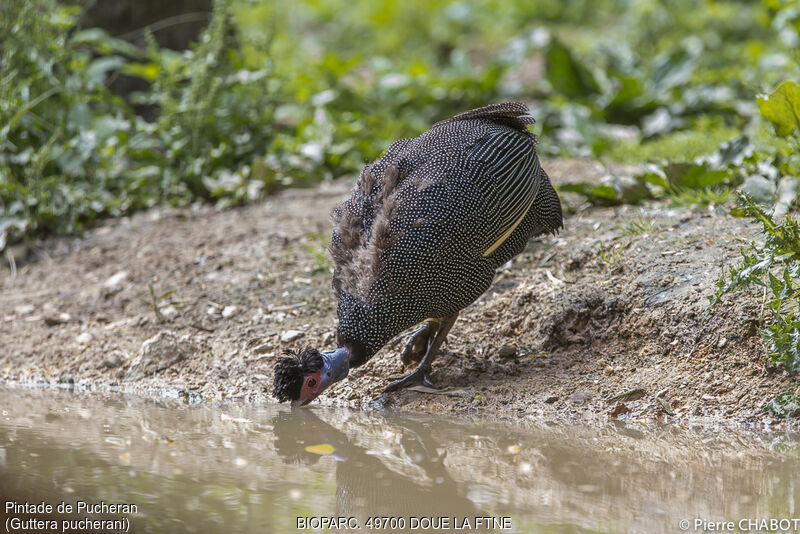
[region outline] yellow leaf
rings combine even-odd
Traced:
[[[306,451],[313,454],[324,455],[329,455],[333,453],[335,449],[332,445],[328,444],[318,444],[316,445],[312,445],[305,447]]]

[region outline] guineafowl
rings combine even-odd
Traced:
[[[273,395],[279,400],[305,406],[332,384],[346,377],[350,369],[364,364],[392,338],[418,324],[400,354],[404,363],[420,362],[414,371],[402,377],[392,377],[386,391],[419,384],[434,387],[429,378],[431,365],[460,311],[478,299],[491,286],[496,270],[522,251],[530,237],[562,228],[561,203],[536,155],[536,138],[526,127],[534,121],[523,103],[507,102],[467,111],[438,123],[417,137],[395,141],[381,157],[363,169],[350,197],[333,211],[334,228],[330,248],[334,264],[333,287],[338,299],[337,349],[323,352],[309,347],[279,360],[275,369]]]

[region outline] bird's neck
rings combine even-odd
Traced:
[[[349,354],[349,364],[350,368],[357,367],[367,362],[375,353],[368,351],[359,341],[344,339],[339,339],[339,346],[345,347]]]
[[[380,305],[367,304],[343,291],[339,294],[339,301],[337,311],[339,322],[337,330],[337,339],[339,347],[346,347],[350,352],[350,367],[356,367],[368,361],[393,335],[391,329],[387,328],[386,319],[388,315]]]

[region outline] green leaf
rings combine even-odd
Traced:
[[[107,56],[93,60],[87,69],[87,75],[96,83],[102,83],[105,81],[108,71],[114,70],[118,69],[125,64],[125,60],[118,56]]]
[[[768,272],[770,287],[772,291],[776,298],[780,299],[786,297],[784,287],[780,280],[770,272]]]
[[[599,92],[599,85],[588,68],[574,56],[571,50],[557,40],[553,40],[546,53],[547,73],[548,80],[556,91],[572,97],[584,97]]]
[[[9,132],[20,119],[29,111],[37,106],[41,102],[62,91],[62,88],[58,87],[53,87],[44,93],[38,96],[31,102],[17,110],[17,111],[11,119],[0,131],[0,142],[4,141]]]
[[[105,31],[99,28],[92,28],[76,32],[70,39],[71,43],[76,44],[83,44],[91,46],[99,53],[105,55],[114,53],[124,55],[130,57],[142,57],[143,53],[141,49],[126,41],[111,36]]]
[[[664,169],[670,184],[676,186],[694,188],[699,188],[715,186],[726,183],[730,173],[727,169],[711,169],[709,165],[705,164],[685,163],[668,164]]]
[[[127,63],[122,67],[121,72],[124,74],[141,78],[146,81],[151,83],[157,79],[161,70],[159,65],[151,62],[152,63]]]
[[[717,167],[723,168],[730,164],[741,165],[744,158],[752,154],[753,148],[752,144],[746,135],[741,135],[731,140],[723,143],[719,147],[718,153],[720,158]]]
[[[694,69],[695,60],[695,56],[686,50],[680,49],[673,52],[666,56],[657,59],[655,63],[655,68],[653,74],[653,81],[656,87],[664,89],[685,85],[689,80]]]
[[[761,115],[773,124],[777,135],[782,136],[787,136],[792,133],[795,129],[800,129],[800,87],[794,81],[784,81],[771,95],[760,95],[758,98],[758,105]]]
[[[766,412],[770,412],[776,416],[788,418],[794,417],[800,414],[800,396],[797,395],[790,392],[784,392],[779,394],[773,399],[767,402],[762,406],[762,410]]]
[[[572,183],[562,184],[557,188],[561,191],[575,192],[585,196],[589,201],[605,205],[615,205],[621,202],[614,187],[607,185],[599,185],[587,182]]]

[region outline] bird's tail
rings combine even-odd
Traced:
[[[532,116],[528,107],[524,104],[520,102],[503,102],[482,107],[460,113],[449,119],[441,122],[437,124],[463,120],[470,120],[481,119],[508,125],[523,131],[527,131],[526,125],[534,124],[535,120]]]

